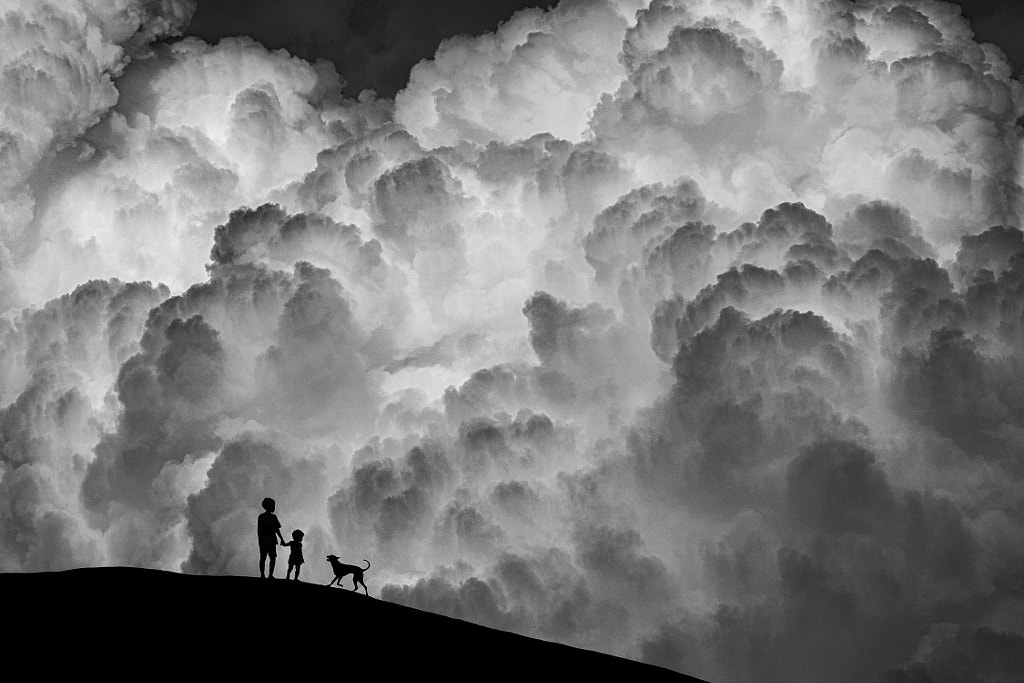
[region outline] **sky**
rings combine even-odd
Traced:
[[[443,4],[344,4],[285,14],[266,3],[241,15],[248,27],[216,30],[192,0],[0,0],[0,500],[0,572],[126,565],[205,575],[257,575],[256,521],[262,499],[273,496],[285,535],[304,530],[304,580],[329,582],[327,555],[373,564],[365,579],[373,596],[491,626],[669,667],[717,683],[1014,681],[1024,659],[1024,235],[1021,231],[1024,87],[1004,52],[978,40],[959,7],[940,0],[564,0],[552,8]],[[979,27],[1005,28],[1018,9],[972,6]]]
[[[959,4],[962,8],[965,17],[969,19],[979,41],[994,43],[1004,50],[1016,73],[1020,74],[1024,66],[1024,47],[1019,39],[1019,28],[1024,20],[1024,6],[1012,0],[960,0]]]
[[[332,61],[346,78],[345,94],[355,98],[363,88],[373,89],[383,96],[391,97],[405,85],[410,68],[419,61],[431,57],[441,40],[460,34],[476,35],[493,29],[517,10],[529,7],[545,7],[556,3],[515,0],[428,0],[200,0],[185,33],[213,43],[226,36],[247,35],[272,49],[282,48],[310,62],[320,58]],[[1024,5],[1013,0],[962,0],[957,3],[970,21],[979,41],[995,43],[1004,51],[1017,74],[1024,68],[1024,44],[1019,38],[1019,28],[1024,22]]]
[[[282,0],[205,0],[200,2],[185,33],[213,43],[225,36],[247,35],[271,49],[283,48],[309,62],[321,58],[332,61],[346,77],[346,94],[355,98],[362,89],[373,89],[383,96],[391,97],[404,86],[412,65],[433,55],[441,40],[459,34],[477,35],[492,30],[516,11],[528,7],[544,7],[552,2],[525,2],[521,0],[429,0],[304,0],[297,2]]]

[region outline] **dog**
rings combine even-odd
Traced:
[[[328,585],[329,588],[336,582],[340,588],[342,585],[341,580],[350,573],[353,577],[353,587],[352,591],[356,591],[361,583],[364,589],[364,593],[368,596],[367,588],[363,579],[364,571],[368,570],[371,566],[368,560],[363,559],[367,566],[363,568],[356,565],[345,564],[340,562],[338,556],[334,555],[328,555],[327,560],[331,566],[335,576]]]

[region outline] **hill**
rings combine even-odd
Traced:
[[[0,574],[0,591],[5,609],[4,650],[10,661],[38,662],[40,674],[100,674],[118,678],[174,678],[249,677],[295,681],[319,675],[386,680],[443,678],[449,680],[641,680],[701,683],[696,679],[637,662],[505,632],[320,585],[243,577],[207,577],[131,568],[96,568],[54,573]]]

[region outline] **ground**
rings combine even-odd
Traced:
[[[0,574],[5,620],[4,650],[10,666],[18,662],[45,676],[94,674],[119,679],[245,677],[251,680],[299,680],[326,675],[339,680],[348,677],[393,681],[397,679],[575,681],[591,680],[700,682],[694,679],[641,663],[508,633],[382,601],[349,591],[350,576],[344,590],[320,585],[244,577],[205,577],[131,568],[98,568],[55,573]]]

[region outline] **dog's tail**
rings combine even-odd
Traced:
[[[364,558],[364,563],[365,561],[367,566],[364,569],[364,571],[368,570],[370,567],[371,566],[369,561]]]

